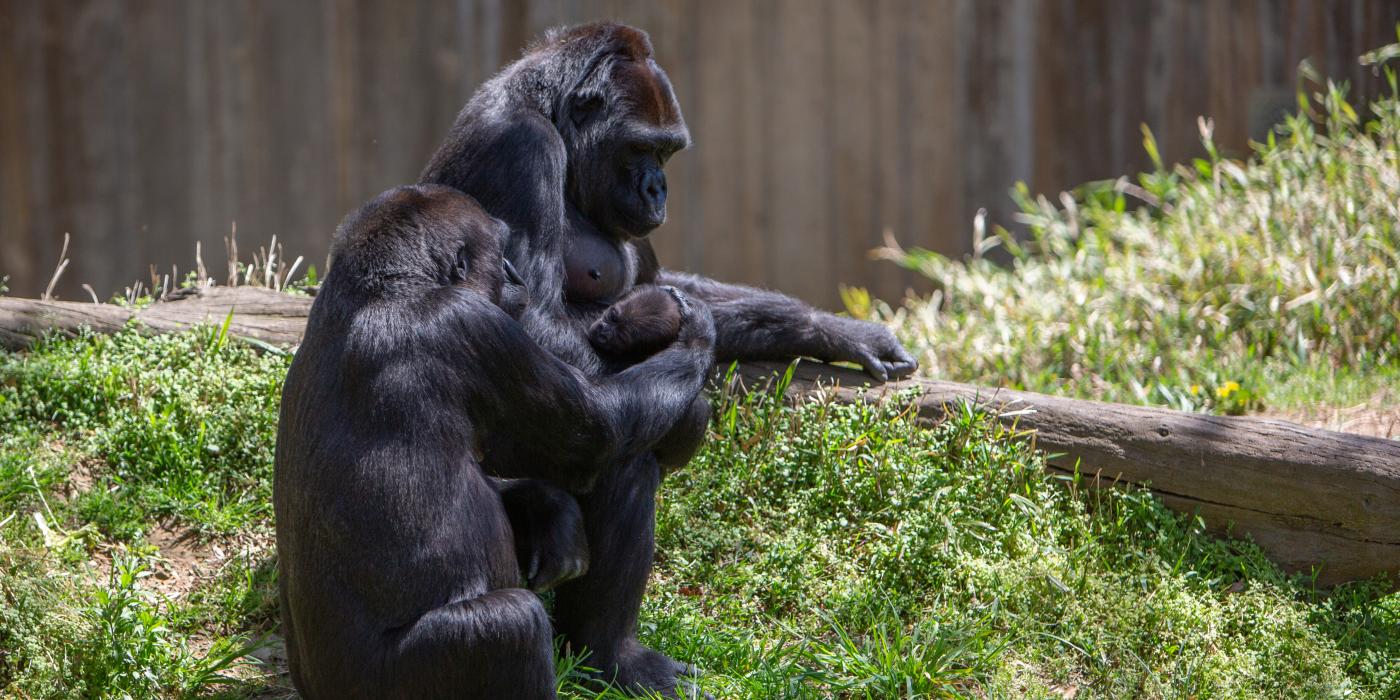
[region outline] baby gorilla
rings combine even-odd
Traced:
[[[588,338],[594,349],[611,362],[629,365],[651,356],[674,341],[681,329],[681,306],[676,297],[677,290],[667,286],[644,285],[635,287],[625,296],[610,306],[589,329]]]
[[[638,285],[610,306],[588,330],[589,343],[598,353],[609,373],[620,371],[655,354],[675,340],[680,331],[685,310],[694,303],[672,286]],[[653,451],[659,463],[668,469],[679,468],[689,462],[704,440],[709,416],[708,402],[698,402],[678,428],[656,444]],[[559,534],[554,534],[552,538],[542,539],[543,544],[525,543],[519,548],[533,560],[541,557],[533,552],[543,550],[558,551],[559,547],[550,545],[561,540]],[[549,532],[558,533],[571,518],[571,511],[561,509],[550,520]]]
[[[312,306],[304,338],[286,378],[276,444],[274,494],[281,608],[290,674],[297,689],[306,698],[554,698],[552,627],[539,598],[520,586],[519,534],[511,523],[511,503],[532,480],[585,492],[601,470],[622,457],[651,451],[695,403],[711,363],[714,328],[705,306],[683,303],[677,340],[644,362],[608,377],[590,378],[539,347],[508,312],[522,307],[500,248],[509,233],[471,198],[448,187],[428,185],[391,189],[344,219],[332,246],[332,269]],[[486,440],[499,445],[528,444],[539,463],[509,465],[524,482],[494,482],[483,470],[477,454]],[[550,509],[533,495],[524,502]]]

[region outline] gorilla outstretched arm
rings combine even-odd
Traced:
[[[717,334],[715,347],[716,359],[720,362],[739,360],[786,360],[798,356],[807,356],[826,361],[845,361],[858,363],[873,377],[882,381],[907,376],[917,368],[917,362],[887,328],[878,324],[838,316],[818,310],[792,297],[751,287],[722,283],[692,274],[662,269],[657,274],[657,283],[676,287],[707,304],[713,315]]]

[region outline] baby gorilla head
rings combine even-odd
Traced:
[[[681,325],[682,310],[673,290],[669,287],[645,285],[637,287],[611,306],[589,329],[588,338],[597,351],[610,357],[638,360],[660,351],[676,339]]]

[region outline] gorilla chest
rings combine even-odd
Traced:
[[[570,231],[565,243],[565,296],[570,304],[590,305],[594,303],[606,306],[633,285],[636,277],[637,267],[636,257],[629,246],[609,239],[594,230],[576,229]]]

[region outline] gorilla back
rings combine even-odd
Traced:
[[[496,487],[483,475],[474,453],[485,436],[508,443],[546,444],[548,458],[526,475],[585,489],[603,465],[657,441],[700,391],[714,335],[709,316],[691,312],[680,340],[647,362],[607,380],[590,379],[541,350],[502,309],[504,224],[486,215],[474,200],[447,186],[414,186],[387,191],[344,220],[332,246],[333,267],[312,308],[305,337],[287,375],[279,423],[274,487],[282,612],[291,674],[299,691],[308,698],[546,698],[554,696],[550,624],[538,598],[522,588],[511,529]]]

